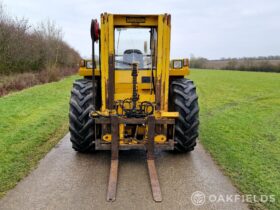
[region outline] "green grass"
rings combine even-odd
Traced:
[[[200,130],[200,140],[205,147],[220,166],[242,193],[246,194],[261,195],[275,195],[276,202],[258,203],[251,204],[251,207],[257,208],[280,209],[280,74],[272,73],[261,73],[230,71],[208,70],[192,70],[190,78],[194,80],[198,89],[200,108],[200,119],[201,123]]]
[[[200,111],[200,140],[223,170],[243,194],[262,195],[275,195],[276,202],[260,203],[251,204],[253,208],[259,208],[280,209],[280,74],[270,73],[261,73],[230,71],[208,70],[192,70],[190,78],[194,80],[198,88]],[[20,179],[27,175],[30,170],[35,167],[38,162],[57,142],[68,131],[68,106],[70,90],[73,80],[77,77],[73,76],[59,82],[38,86],[0,98],[0,198],[9,189],[15,186]]]
[[[35,167],[38,162],[58,141],[68,130],[68,105],[72,83],[76,76],[72,76],[57,82],[51,83],[44,85],[37,86],[0,98],[0,197],[4,195],[6,191],[15,186],[18,181],[28,174],[31,169]]]

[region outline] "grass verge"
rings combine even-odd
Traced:
[[[43,85],[35,86],[31,88],[5,96],[0,99],[0,174],[0,198],[4,195],[6,191],[14,187],[18,181],[28,174],[31,169],[35,167],[38,162],[68,131],[68,105],[72,83],[78,76],[71,76],[60,81]]]
[[[200,139],[202,143],[225,172],[239,189],[243,194],[257,195],[257,200],[261,200],[261,195],[272,195],[276,200],[270,199],[266,202],[254,202],[250,203],[251,207],[257,209],[280,209],[280,74],[272,73],[264,73],[242,72],[211,70],[192,70],[190,78],[194,80],[198,88],[199,100],[201,110],[200,115],[201,126],[200,127]]]

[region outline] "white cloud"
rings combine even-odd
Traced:
[[[69,0],[26,0],[24,1],[16,0],[3,1],[7,6],[8,11],[14,15],[27,17],[34,24],[40,21],[48,18],[54,21],[63,28],[65,40],[76,49],[84,56],[89,56],[91,51],[91,44],[89,32],[89,26],[91,18],[98,18],[102,12],[121,13],[168,13],[172,14],[172,49],[171,57],[184,57],[188,56],[192,53],[198,56],[202,56],[210,58],[233,57],[267,55],[273,55],[280,54],[280,41],[279,37],[280,33],[280,2],[277,0],[235,0],[228,1],[224,0],[199,0],[195,1],[185,0],[177,0],[173,1],[165,0],[156,1],[146,0],[129,1],[123,0],[116,1],[112,0],[95,1],[83,0],[79,1]]]

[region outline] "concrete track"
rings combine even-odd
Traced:
[[[110,163],[110,152],[98,152],[94,154],[79,154],[72,150],[68,133],[55,148],[51,150],[32,173],[18,184],[15,188],[8,192],[6,196],[0,200],[0,209],[22,209],[26,210],[37,209],[55,209],[59,210],[66,209],[115,209],[216,209],[247,209],[247,205],[239,201],[235,201],[225,202],[221,200],[213,202],[214,197],[219,197],[225,199],[227,195],[238,195],[237,191],[232,185],[228,178],[224,176],[200,144],[189,154],[181,154],[177,155],[166,152],[158,152],[156,158],[156,163],[162,190],[163,202],[157,203],[153,202],[150,186],[147,167],[145,159],[146,155],[143,151],[134,152],[130,151],[121,152],[120,157],[119,180],[117,194],[117,201],[110,203],[106,201],[106,194]],[[200,191],[206,195],[205,204],[199,206],[192,204],[191,196],[195,191]],[[211,198],[212,202],[208,200]]]

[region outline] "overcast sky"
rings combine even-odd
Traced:
[[[91,19],[96,18],[100,19],[101,12],[118,13],[130,13],[143,14],[170,13],[172,16],[172,30],[171,53],[172,58],[188,57],[192,54],[196,56],[201,56],[213,59],[217,59],[223,57],[231,57],[254,56],[280,55],[280,0],[170,0],[139,0],[135,1],[121,0],[104,0],[98,1],[80,0],[78,1],[70,0],[2,0],[8,13],[15,16],[29,18],[31,25],[47,19],[54,20],[56,24],[62,27],[64,34],[64,39],[82,55],[89,57],[91,51],[89,29]]]

